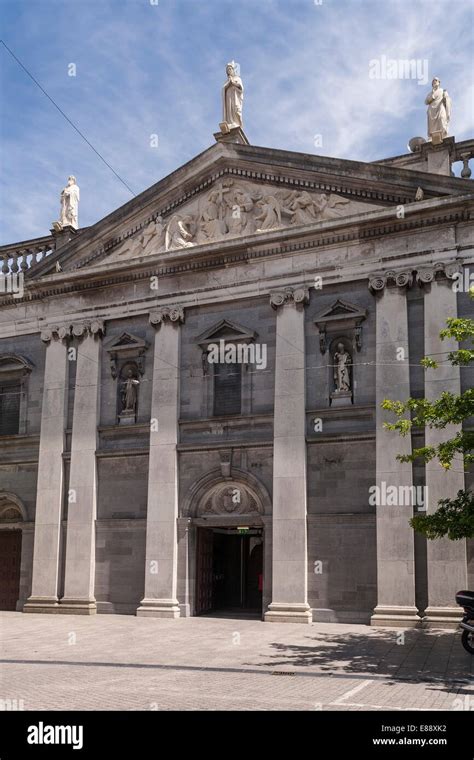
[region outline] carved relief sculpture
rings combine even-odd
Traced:
[[[114,255],[118,258],[127,255],[131,257],[190,247],[242,235],[249,235],[288,227],[292,228],[337,218],[344,214],[357,213],[377,208],[371,204],[352,201],[335,194],[264,187],[255,183],[228,178],[215,183],[207,193],[184,205],[182,212],[176,212],[167,218],[158,217],[136,235],[127,239]]]
[[[166,251],[174,249],[190,247],[194,245],[191,241],[193,237],[193,234],[189,228],[194,221],[192,215],[181,216],[176,213],[171,219],[166,229],[165,242]]]

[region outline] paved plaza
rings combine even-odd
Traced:
[[[257,620],[204,617],[170,620],[111,615],[88,616],[30,615],[5,611],[0,614],[1,647],[0,696],[4,706],[18,705],[25,710],[339,710],[448,710],[474,709],[472,658],[462,649],[459,634],[448,630],[376,629],[361,625],[331,624],[265,624]]]

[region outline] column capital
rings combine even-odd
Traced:
[[[370,275],[368,285],[369,289],[372,293],[376,293],[382,291],[387,287],[391,287],[395,286],[401,288],[411,287],[413,280],[413,271],[406,269],[401,270],[386,270],[382,272]]]
[[[270,303],[273,309],[277,309],[287,303],[294,303],[298,306],[303,306],[309,302],[309,290],[306,286],[296,287],[297,288],[287,287],[281,290],[273,291],[270,292]]]
[[[436,280],[445,278],[449,280],[455,279],[462,271],[462,262],[457,259],[456,259],[445,262],[438,262],[421,267],[417,270],[416,279],[419,286],[423,286]]]
[[[103,320],[92,320],[90,321],[79,321],[71,324],[71,335],[74,337],[86,337],[89,335],[102,337],[105,333],[105,325]]]
[[[41,340],[45,343],[49,343],[54,340],[61,341],[66,341],[70,336],[70,325],[60,325],[62,326],[54,325],[56,326],[45,327],[41,332]]]
[[[166,320],[173,322],[183,323],[185,319],[184,308],[178,305],[162,306],[151,312],[150,311],[149,318],[150,324],[156,327]]]
[[[41,341],[48,343],[54,340],[66,341],[72,337],[84,337],[88,334],[102,336],[105,332],[105,323],[101,320],[91,320],[93,321],[76,322],[67,324],[48,326],[41,331]]]

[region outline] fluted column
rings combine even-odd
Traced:
[[[178,463],[177,458],[179,399],[180,323],[185,319],[183,309],[178,307],[164,307],[150,314],[150,323],[156,327],[154,357],[150,433],[146,544],[145,593],[136,614],[141,616],[177,618],[181,615],[177,595],[177,561],[178,553],[177,530],[178,506]]]
[[[309,299],[305,288],[289,289],[271,294],[271,306],[277,310],[276,325],[275,389],[273,454],[272,571],[272,600],[264,616],[265,622],[293,622],[310,623],[312,618],[307,598],[307,496],[305,418],[305,354],[304,305]]]
[[[369,287],[376,297],[376,484],[377,586],[377,604],[371,619],[371,625],[404,626],[414,626],[420,623],[415,602],[414,534],[409,522],[413,514],[413,480],[411,463],[401,463],[396,459],[399,454],[411,454],[411,436],[402,437],[396,432],[384,429],[384,422],[394,422],[393,414],[380,408],[384,399],[405,401],[410,395],[407,300],[406,289],[412,282],[412,272],[386,272],[369,278]],[[386,498],[387,492],[392,494],[390,499]]]
[[[96,613],[96,602],[94,594],[95,566],[95,528],[97,505],[97,471],[96,464],[97,430],[99,419],[100,364],[101,340],[104,330],[104,323],[96,321],[91,323],[79,323],[72,326],[72,334],[80,340],[77,352],[77,363],[72,432],[66,545],[64,594],[58,611],[63,613],[92,614]]]
[[[458,395],[460,391],[460,368],[447,361],[447,352],[458,350],[458,344],[452,339],[441,340],[439,335],[448,317],[457,317],[457,296],[451,279],[460,267],[454,262],[446,265],[438,264],[430,271],[424,270],[421,280],[424,284],[425,354],[442,361],[438,368],[427,370],[425,377],[425,397],[429,400],[437,400],[444,391]],[[423,618],[424,625],[430,627],[455,627],[461,616],[461,610],[455,603],[456,592],[467,587],[466,540],[454,541],[444,538],[427,541],[427,563],[428,605]],[[427,514],[437,511],[439,500],[447,498],[454,498],[459,490],[464,488],[465,480],[462,462],[458,456],[449,471],[442,468],[437,459],[426,463],[426,481],[428,500]],[[453,424],[442,429],[426,428],[425,437],[426,446],[434,446],[455,436],[459,428]]]
[[[63,468],[63,459],[67,410],[68,365],[67,348],[67,339],[69,335],[69,327],[56,327],[42,331],[41,338],[47,345],[44,375],[36,505],[35,518],[32,584],[32,591],[23,608],[23,612],[56,612],[58,608],[58,584],[64,473]]]

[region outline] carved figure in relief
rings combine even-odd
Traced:
[[[183,216],[176,214],[171,217],[171,219],[166,229],[165,242],[165,246],[167,251],[178,248],[184,248],[191,247],[195,244],[191,240],[193,236],[190,228],[193,223],[193,217],[190,215]]]
[[[288,206],[289,211],[291,214],[291,224],[296,226],[301,225],[308,224],[317,220],[315,208],[315,203],[313,198],[306,190],[298,194],[295,190],[292,195],[293,196]]]
[[[223,234],[222,223],[220,216],[220,211],[218,203],[219,197],[219,191],[215,189],[210,192],[207,197],[207,203],[202,212],[200,218],[200,227],[206,239],[217,239]]]
[[[281,226],[281,212],[280,203],[276,197],[272,195],[265,195],[261,200],[257,201],[257,206],[261,209],[261,213],[254,218],[260,222],[256,232],[275,229]]]
[[[230,236],[237,236],[245,233],[250,234],[254,231],[253,227],[250,223],[251,219],[250,213],[254,206],[254,200],[250,194],[242,188],[237,187],[231,197],[226,198],[227,210],[225,218],[228,232]]]
[[[318,218],[318,220],[337,218],[343,213],[343,209],[338,209],[337,206],[342,206],[350,202],[348,199],[342,198],[335,195],[327,195],[323,193],[315,196],[314,203]]]

